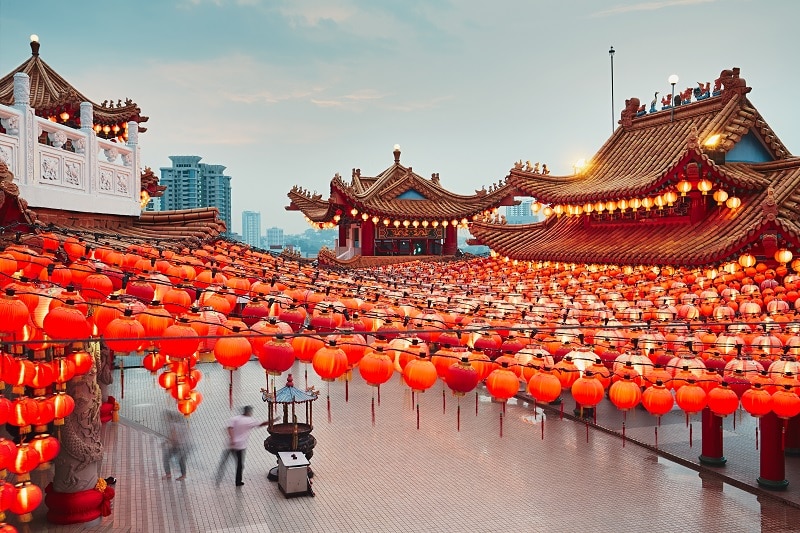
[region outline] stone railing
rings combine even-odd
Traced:
[[[0,157],[14,174],[20,193],[32,209],[45,208],[83,212],[138,216],[141,211],[140,202],[141,178],[138,142],[138,123],[128,122],[128,141],[122,144],[98,138],[93,129],[93,108],[89,101],[80,105],[80,129],[74,129],[36,116],[34,109],[30,107],[30,83],[27,74],[17,73],[14,78],[14,104],[10,107],[0,105],[0,123],[6,133],[0,133]]]

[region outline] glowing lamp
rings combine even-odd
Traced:
[[[692,183],[685,179],[678,182],[676,186],[677,190],[679,191],[681,196],[685,196],[692,188]]]
[[[705,196],[712,189],[713,185],[711,181],[707,179],[702,179],[698,184],[697,189]]]
[[[415,228],[419,227],[419,223],[420,224],[418,220],[414,220],[412,223],[413,227]]]
[[[672,207],[673,205],[677,200],[677,193],[674,191],[667,191],[663,194],[663,198],[665,202],[666,202],[668,207]]]
[[[730,209],[736,209],[741,206],[741,199],[737,197],[733,196],[728,198],[726,202],[726,206]]]
[[[654,205],[654,201],[651,197],[647,197],[642,200],[642,205],[648,212]]]
[[[402,225],[406,228],[410,225],[410,221],[406,220],[403,220]]]
[[[350,214],[354,217],[358,214],[358,210],[354,207],[350,210]]]
[[[531,205],[531,209],[532,213],[538,213],[542,206],[539,202],[532,202]]]
[[[380,220],[381,219],[377,216],[373,216],[372,219],[371,218],[373,224],[377,224]]]
[[[782,265],[786,265],[788,263],[792,260],[793,256],[792,252],[784,248],[782,248],[775,252],[774,257],[776,261]]]
[[[738,263],[744,268],[748,268],[753,267],[756,263],[756,259],[751,253],[746,253],[741,255],[738,259]]]
[[[365,220],[365,222],[369,219],[369,215],[366,213],[362,213],[361,217],[364,222]]]
[[[402,223],[398,220],[394,220],[393,223],[394,227],[398,229],[401,224]]]
[[[720,206],[724,203],[725,203],[728,198],[728,193],[722,189],[718,189],[713,195],[713,199],[717,202],[718,206]]]

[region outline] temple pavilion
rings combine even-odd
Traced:
[[[760,261],[773,266],[790,262],[800,243],[800,158],[793,156],[747,97],[751,90],[737,68],[722,71],[716,81],[685,90],[657,108],[655,99],[648,109],[635,97],[627,100],[616,130],[585,167],[567,176],[542,175],[517,165],[507,175],[505,182],[537,200],[533,209],[542,209],[547,217],[542,223],[512,226],[475,221],[469,226],[475,242],[485,244],[498,254],[516,260],[633,265],[713,266],[736,260],[745,267]]]
[[[496,213],[499,206],[518,204],[515,189],[507,180],[475,191],[473,195],[460,195],[447,190],[441,185],[438,173],[432,174],[431,178],[424,178],[400,162],[401,148],[394,146],[394,163],[375,177],[362,176],[360,169],[353,169],[349,184],[337,172],[330,184],[330,196],[325,200],[321,194],[312,193],[295,185],[288,194],[290,203],[285,210],[302,212],[313,226],[321,229],[338,227],[339,232],[335,251],[322,251],[319,260],[351,266],[403,260],[412,256],[418,258],[437,258],[453,256],[457,253],[457,229],[467,227],[473,221],[486,218],[501,219]],[[364,258],[385,258],[368,260]]]

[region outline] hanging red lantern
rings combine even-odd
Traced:
[[[81,375],[86,374],[92,367],[94,363],[94,357],[85,350],[78,350],[68,354],[66,357],[75,364],[75,375]]]
[[[372,386],[378,386],[386,382],[391,378],[395,371],[393,361],[385,351],[383,345],[376,348],[368,347],[358,366],[360,374],[367,383]]]
[[[165,390],[169,390],[174,387],[177,382],[178,377],[176,372],[172,371],[164,371],[159,375],[158,380],[159,385]]]
[[[0,255],[0,287],[4,286],[10,282],[13,274],[19,270],[17,260],[12,254],[6,252],[1,254]]]
[[[109,323],[115,319],[123,316],[124,304],[120,301],[117,295],[112,294],[107,301],[100,305],[96,306],[91,318],[93,324],[95,329],[94,333],[101,336],[105,334],[105,331]]]
[[[67,300],[65,305],[52,308],[45,317],[43,323],[43,328],[46,334],[51,338],[55,340],[80,340],[88,338],[91,332],[88,322],[84,313],[74,305],[76,303],[72,300]]]
[[[461,354],[466,352],[462,350],[457,354],[451,347],[441,347],[431,355],[431,361],[436,368],[438,377],[444,380],[450,367],[461,358]]]
[[[9,415],[11,411],[11,401],[3,395],[0,399],[0,424],[4,424],[7,422]],[[2,468],[0,465],[0,471]]]
[[[645,390],[642,396],[642,403],[647,411],[653,416],[660,417],[669,412],[672,408],[674,404],[674,399],[670,390],[665,387],[659,379],[655,384]]]
[[[26,358],[18,357],[13,357],[9,354],[2,354],[2,381],[12,386],[12,391],[16,394],[24,394],[24,387],[30,383],[34,376],[35,368],[32,362]]]
[[[156,347],[167,356],[182,358],[189,357],[198,350],[200,344],[200,340],[196,331],[190,326],[185,318],[179,318],[177,322],[167,327],[163,332],[162,337],[155,342]]]
[[[363,357],[366,351],[367,347],[366,341],[363,335],[353,332],[352,330],[340,328],[341,333],[333,337],[336,341],[337,345],[344,351],[348,359],[348,368],[352,368],[356,366]]]
[[[772,396],[764,389],[759,384],[755,384],[744,392],[741,397],[741,406],[752,416],[758,418],[767,414],[772,410]]]
[[[344,373],[347,369],[347,356],[344,351],[338,348],[334,340],[329,340],[327,345],[322,347],[314,354],[311,362],[314,370],[324,381],[333,381]]]
[[[9,471],[17,475],[20,480],[25,480],[29,479],[29,473],[35,469],[39,464],[40,461],[38,452],[27,443],[22,443],[17,446],[16,455],[13,461],[8,467]]]
[[[486,379],[493,369],[493,365],[489,356],[478,349],[472,349],[468,357],[470,363],[479,375],[479,381],[483,381]]]
[[[243,336],[239,336],[239,326],[233,326],[232,334],[221,337],[216,343],[213,350],[215,356],[218,362],[227,370],[235,370],[247,363],[252,355],[252,348],[250,343],[247,338]]]
[[[26,523],[32,521],[32,511],[36,509],[40,504],[42,500],[42,492],[40,488],[29,481],[24,481],[15,485],[16,491],[16,499],[9,509],[12,513],[17,514],[21,522]]]
[[[310,329],[307,333],[294,337],[291,343],[294,349],[296,358],[300,361],[307,363],[311,363],[315,354],[322,348],[325,347],[325,342],[319,337],[313,334],[313,333]]]
[[[159,302],[152,302],[147,306],[146,310],[136,315],[136,319],[141,323],[144,328],[144,336],[152,339],[156,339],[164,336],[165,330],[175,322],[172,316]],[[154,344],[154,340],[149,340],[150,344]]]
[[[11,409],[7,423],[14,426],[18,427],[20,434],[30,433],[31,426],[35,421],[38,414],[38,405],[32,398],[25,396],[20,396],[11,401]]]
[[[570,389],[580,376],[580,373],[571,356],[564,356],[559,362],[554,365],[553,370],[554,375],[558,378],[564,390]]]
[[[571,387],[572,396],[581,408],[593,408],[602,400],[604,392],[603,386],[599,380],[595,379],[590,371],[586,371],[584,375],[575,380]]]
[[[172,287],[165,292],[161,301],[165,309],[173,315],[178,316],[189,311],[192,305],[192,298],[184,289]]]
[[[274,338],[262,344],[260,348],[256,353],[261,365],[269,375],[278,376],[292,367],[295,360],[294,350],[291,344],[284,339],[283,335],[279,335]]]
[[[124,293],[135,298],[141,302],[146,304],[153,301],[155,294],[155,288],[152,283],[142,278],[137,278],[128,282]]]
[[[30,320],[30,311],[23,301],[15,296],[15,291],[11,289],[7,289],[4,295],[0,299],[0,333],[9,334],[19,331]]]
[[[514,396],[519,391],[520,385],[519,377],[512,371],[508,367],[507,361],[500,367],[492,371],[486,379],[486,387],[492,397],[493,401],[504,403],[510,398]]]
[[[81,239],[74,237],[69,237],[63,241],[63,246],[64,250],[72,263],[84,255],[86,247],[86,243]]]
[[[184,379],[178,379],[177,381],[169,390],[170,395],[176,400],[180,401],[189,399],[191,393],[193,389],[192,384],[188,381]]]
[[[636,407],[640,402],[642,398],[642,392],[640,387],[628,374],[620,380],[612,384],[609,389],[609,400],[620,410],[627,411]]]
[[[61,387],[65,387],[65,384],[75,376],[75,363],[64,357],[55,357],[52,362],[55,374],[55,382]]]
[[[56,458],[60,451],[60,443],[56,438],[48,434],[38,434],[30,441],[30,445],[39,455],[39,469],[47,468],[48,464]]]
[[[294,332],[298,332],[305,322],[308,313],[301,307],[291,304],[288,308],[282,309],[278,315],[280,320],[289,324]]]
[[[141,349],[143,343],[140,339],[145,336],[145,329],[141,322],[132,317],[132,311],[126,308],[125,313],[122,317],[112,320],[106,327],[103,338],[108,348],[115,352],[124,354],[137,351]]]
[[[690,377],[686,384],[676,389],[675,398],[676,402],[681,409],[688,415],[700,412],[707,404],[707,393]]]
[[[800,414],[800,398],[790,385],[786,385],[772,394],[772,410],[779,418],[786,419],[792,418]]]
[[[62,391],[57,393],[50,397],[52,403],[54,408],[54,424],[57,426],[64,424],[64,419],[74,411],[75,405],[74,399],[68,394]]]
[[[197,408],[201,403],[203,399],[202,394],[198,391],[191,391],[188,399],[179,401],[178,404],[178,409],[183,415],[187,417],[191,415]]]
[[[15,460],[17,451],[16,444],[11,440],[0,436],[0,470],[7,469],[11,463]]]
[[[35,400],[38,408],[36,417],[32,422],[34,432],[43,432],[47,431],[47,425],[54,421],[54,407],[49,397],[40,396],[34,399]]]
[[[528,383],[528,390],[535,399],[540,402],[549,403],[554,401],[561,395],[562,385],[558,377],[553,374],[548,366],[543,370],[535,374]]]
[[[708,406],[711,412],[720,417],[724,417],[734,413],[739,406],[739,398],[736,393],[728,386],[727,382],[722,381],[719,386],[708,391]]]
[[[408,362],[403,371],[403,378],[405,382],[413,391],[422,392],[433,386],[437,379],[436,368],[426,355],[422,354],[415,359]]]
[[[0,480],[0,515],[3,515],[10,507],[16,499],[16,488],[11,484],[4,480]],[[0,527],[0,533],[17,533],[17,529],[6,524],[7,528]]]
[[[477,371],[470,362],[468,357],[464,356],[457,362],[451,363],[444,377],[447,386],[453,391],[453,395],[458,396],[462,396],[475,389],[480,380],[480,377]]]
[[[113,284],[111,280],[107,275],[103,274],[101,269],[97,269],[94,273],[87,276],[82,282],[80,291],[82,296],[87,302],[96,304],[103,302],[114,290]]]
[[[166,356],[158,351],[149,351],[144,357],[142,361],[142,366],[149,371],[153,375],[157,373],[166,363]]]

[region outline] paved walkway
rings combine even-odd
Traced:
[[[47,525],[42,504],[31,526],[32,531],[53,532],[101,531],[108,532],[371,532],[585,532],[695,531],[768,532],[796,531],[800,510],[768,493],[743,491],[707,469],[700,472],[659,456],[654,451],[592,428],[579,421],[560,419],[557,410],[536,410],[524,398],[509,401],[501,427],[501,407],[480,393],[476,415],[475,394],[461,398],[460,428],[457,432],[457,400],[447,392],[444,413],[441,383],[419,396],[419,430],[410,392],[398,375],[381,388],[381,403],[375,408],[375,426],[371,422],[371,404],[376,392],[355,373],[346,402],[344,382],[330,383],[330,420],[326,408],[327,383],[321,383],[310,368],[307,378],[322,394],[314,404],[314,436],[318,439],[312,461],[315,496],[284,497],[275,483],[267,480],[267,471],[276,465],[275,457],[262,448],[267,428],[254,430],[247,455],[243,487],[234,487],[232,464],[218,489],[212,479],[225,442],[225,421],[244,404],[254,405],[256,418],[266,419],[266,405],[261,400],[260,388],[265,386],[265,375],[256,361],[233,373],[233,413],[228,402],[229,373],[216,364],[201,365],[204,376],[198,387],[205,399],[188,424],[195,445],[187,481],[162,480],[161,451],[165,409],[174,409],[174,402],[144,369],[125,369],[123,399],[118,372],[112,394],[120,399],[122,420],[103,426],[106,457],[100,473],[118,478],[113,514],[92,528]],[[724,470],[734,483],[755,485],[758,461],[751,467],[754,433],[738,422],[735,433],[726,420],[725,451],[729,461]],[[659,434],[659,449],[696,461],[700,451],[700,423],[694,422],[694,448],[688,448],[688,432],[678,412],[673,421],[666,416]],[[653,423],[645,411],[628,417],[628,436],[649,444]],[[786,462],[790,488],[777,496],[794,498],[800,487],[800,471],[793,461]],[[598,410],[598,422],[620,415],[612,406]],[[296,386],[305,386],[304,367],[298,363],[293,370]]]

